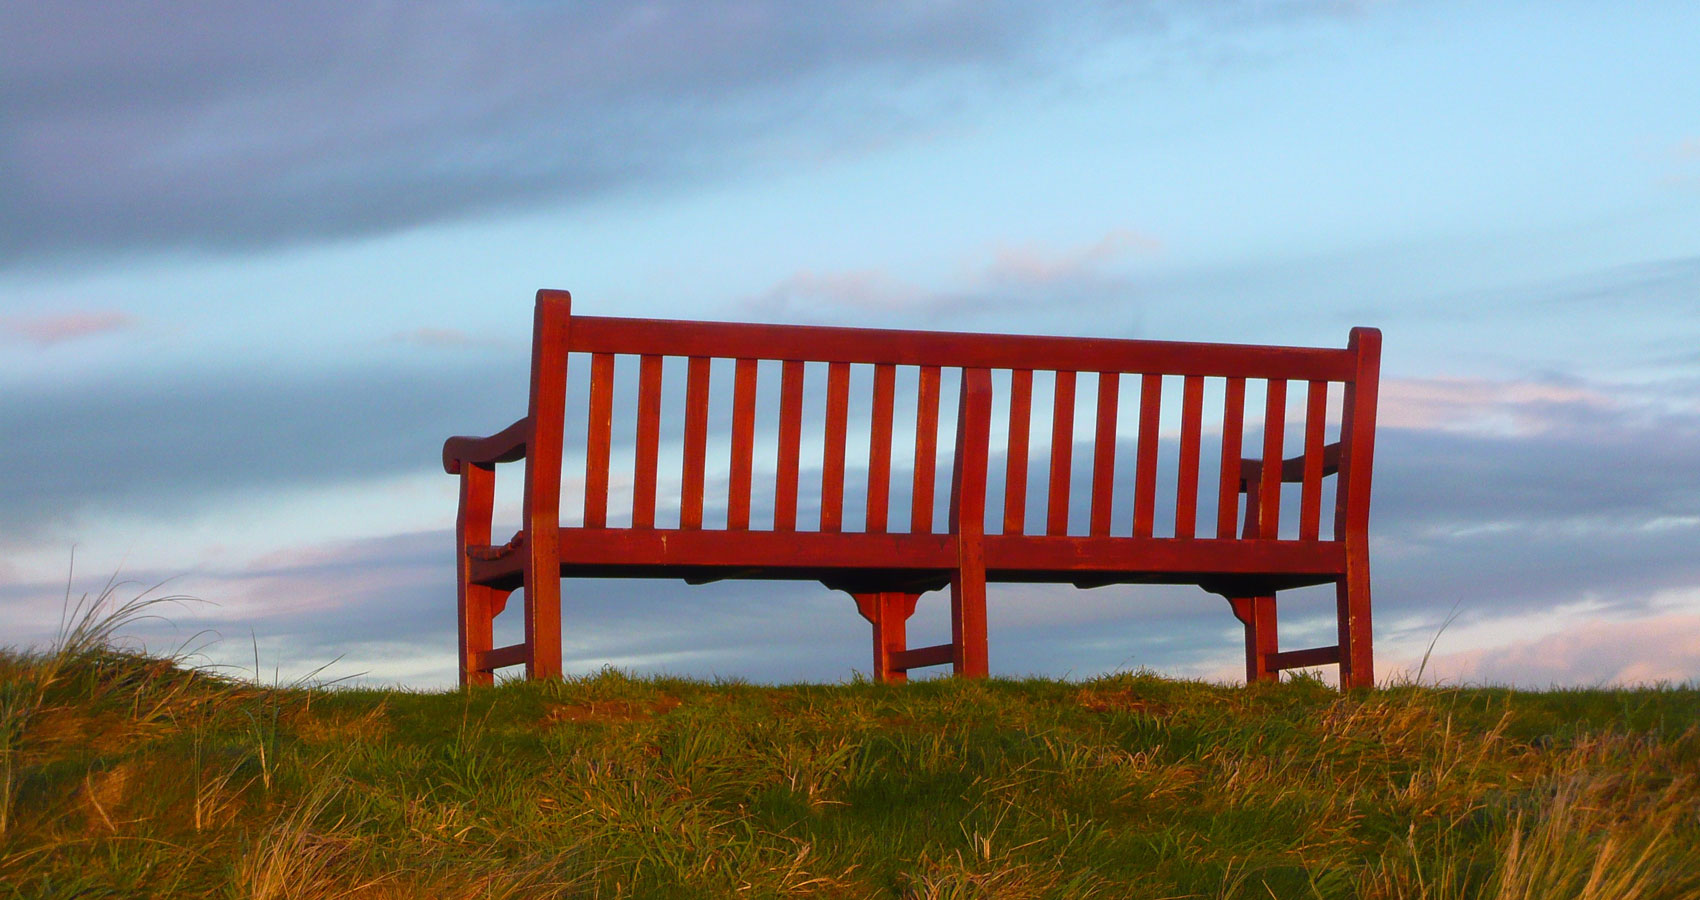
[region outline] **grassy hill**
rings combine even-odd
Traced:
[[[45,654],[0,653],[0,897],[435,898],[630,897],[1691,898],[1700,896],[1700,700],[1694,689],[1527,692],[1406,687],[1344,697],[1311,680],[1245,690],[1129,674],[1076,683],[1039,680],[766,687],[606,674],[554,683],[517,683],[469,693],[261,687],[110,649],[97,633]]]

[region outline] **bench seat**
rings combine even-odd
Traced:
[[[692,583],[728,578],[820,581],[835,588],[858,583],[933,589],[946,585],[957,565],[957,538],[947,534],[778,532],[663,529],[593,529],[559,528],[562,577],[680,578]],[[1340,542],[1005,535],[984,536],[987,579],[1002,582],[1085,584],[1234,583],[1252,595],[1332,582],[1345,571],[1345,550]],[[523,585],[524,559],[517,542],[489,550],[496,558],[471,562],[474,583],[511,591]]]

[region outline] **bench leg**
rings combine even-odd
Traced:
[[[906,622],[914,613],[919,594],[910,592],[853,593],[860,614],[872,625],[873,647],[873,668],[875,681],[887,683],[902,683],[907,681],[907,669],[896,667],[897,657],[907,651]]]
[[[1348,549],[1346,576],[1337,582],[1337,611],[1341,690],[1375,687],[1373,664],[1370,591],[1367,553]]]
[[[527,677],[531,679],[561,678],[562,672],[561,623],[560,615],[561,581],[558,548],[551,542],[541,547],[528,539],[529,558],[525,573],[525,592],[524,621]]]
[[[1271,658],[1278,650],[1277,616],[1274,595],[1228,598],[1235,615],[1245,625],[1246,667],[1248,684],[1263,681],[1278,681],[1278,670],[1271,666]]]
[[[493,684],[494,667],[489,666],[484,655],[493,650],[493,619],[502,612],[511,592],[480,585],[463,583],[459,602],[460,637],[460,682],[463,687]]]
[[[979,540],[961,540],[960,565],[953,575],[950,586],[954,675],[966,677],[986,677],[989,673],[989,658],[987,644],[986,585],[983,548]]]
[[[463,578],[460,585],[458,609],[460,644],[460,684],[464,687],[475,685],[489,685],[493,683],[493,672],[481,667],[482,656],[493,648],[493,609],[496,591],[488,587],[470,584]]]
[[[467,464],[462,467],[456,533],[457,584],[457,613],[459,637],[460,684],[464,686],[493,684],[493,673],[481,669],[480,656],[493,648],[493,619],[506,595],[490,588],[472,583],[467,548],[472,545],[488,545],[490,538],[494,483],[493,468]]]

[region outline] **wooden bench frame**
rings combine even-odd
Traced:
[[[495,436],[450,438],[444,445],[444,469],[460,476],[457,546],[461,683],[490,684],[496,669],[523,664],[529,678],[560,677],[562,576],[807,579],[849,592],[873,629],[874,677],[902,682],[910,669],[949,663],[959,676],[987,675],[986,581],[1054,581],[1086,587],[1118,583],[1192,583],[1224,596],[1245,629],[1247,681],[1274,680],[1280,670],[1338,664],[1342,688],[1373,687],[1367,532],[1380,348],[1379,331],[1354,327],[1346,350],[588,317],[573,317],[566,291],[537,293],[528,415]],[[1028,429],[1010,427],[1003,534],[984,529],[994,369],[1010,371],[1009,421],[1031,423],[1032,372],[1056,372],[1046,530],[1025,534]],[[640,355],[633,527],[607,526],[614,355]],[[664,356],[688,357],[680,526],[657,529],[654,519],[662,362]],[[727,529],[702,528],[710,358],[735,359]],[[798,451],[805,361],[828,364],[821,530],[796,530]],[[782,360],[774,529],[749,527],[757,361]],[[591,354],[584,525],[559,525],[568,352]],[[841,530],[850,365],[874,366],[866,528],[860,533]],[[909,532],[888,532],[894,369],[919,366],[915,479]],[[1068,535],[1075,376],[1079,371],[1115,374],[1100,380],[1089,535]],[[1276,637],[1276,591],[1331,582],[1337,587],[1338,643],[1332,646],[1281,652]],[[1141,376],[1132,536],[1109,534],[1118,391],[1122,374]],[[1175,536],[1153,537],[1162,376],[1183,379]],[[1217,533],[1196,535],[1204,379],[1225,379]],[[947,534],[932,531],[941,368],[962,370]],[[491,544],[495,465],[525,460],[523,528],[506,544]],[[951,643],[909,649],[905,629],[922,592],[950,587]],[[1242,459],[1246,380],[1267,381],[1261,459]],[[1288,381],[1307,384],[1302,454],[1283,459]],[[524,587],[524,641],[493,648],[493,619],[519,587]],[[1280,484],[1300,483],[1298,538],[1279,539]],[[1324,444],[1329,383],[1344,384],[1338,443]],[[1333,534],[1319,538],[1323,478],[1336,475]],[[1247,513],[1236,535],[1242,495]]]

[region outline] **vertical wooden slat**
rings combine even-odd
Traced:
[[[632,526],[636,528],[653,528],[655,519],[659,427],[662,375],[662,356],[647,354],[641,357],[639,379],[638,415],[636,434]]]
[[[842,507],[844,483],[849,379],[849,362],[834,362],[829,364],[825,418],[820,530],[824,532],[838,532],[842,530]]]
[[[607,519],[607,498],[609,477],[612,413],[612,391],[614,375],[614,356],[608,353],[592,354],[591,364],[585,487],[583,520],[585,528],[605,528]]]
[[[1182,416],[1175,530],[1176,538],[1191,538],[1196,537],[1198,488],[1200,462],[1201,428],[1203,393],[1203,376],[1192,375],[1186,377],[1183,385]]]
[[[1009,427],[1004,496],[1004,511],[1003,534],[1018,535],[1025,532],[1025,522],[1031,411],[1032,371],[1027,369],[1012,370],[1009,415]]]
[[[706,430],[708,414],[710,358],[693,355],[688,362],[684,439],[682,467],[681,511],[680,528],[700,531],[703,515],[703,497],[706,451]]]
[[[1227,381],[1224,405],[1221,460],[1217,520],[1217,538],[1222,539],[1234,539],[1238,524],[1240,465],[1242,452],[1245,385],[1244,377],[1229,377]]]
[[[958,539],[958,564],[950,583],[952,631],[953,668],[956,675],[964,677],[985,677],[988,673],[984,540],[984,512],[988,465],[991,386],[989,372],[982,368],[963,369],[951,503],[951,531]]]
[[[911,521],[911,533],[932,533],[933,518],[938,420],[940,400],[940,368],[936,366],[925,366],[920,369],[918,383]]]
[[[1120,372],[1099,372],[1098,380],[1092,487],[1090,511],[1090,533],[1096,537],[1110,534],[1120,376]]]
[[[1159,373],[1142,375],[1139,428],[1136,464],[1134,537],[1148,538],[1153,536],[1162,377]]]
[[[1073,420],[1076,373],[1072,371],[1057,371],[1055,381],[1048,495],[1047,535],[1067,535],[1073,441]]]
[[[1312,380],[1308,382],[1305,422],[1304,464],[1301,489],[1300,540],[1313,541],[1319,539],[1319,531],[1323,473],[1323,448],[1328,385],[1326,381]]]
[[[1263,462],[1259,490],[1258,537],[1275,540],[1279,535],[1279,514],[1281,498],[1282,464],[1286,406],[1286,379],[1268,379],[1267,386],[1263,449]]]
[[[727,526],[729,530],[748,530],[749,524],[753,462],[753,437],[758,366],[756,359],[740,358],[735,363],[731,458],[729,478]]]
[[[799,360],[786,360],[782,366],[781,405],[777,462],[774,529],[783,532],[794,531],[796,524],[802,405],[804,381],[804,363]]]
[[[890,484],[890,462],[894,397],[895,367],[887,363],[875,366],[870,435],[865,530],[870,533],[882,533],[887,530]]]

